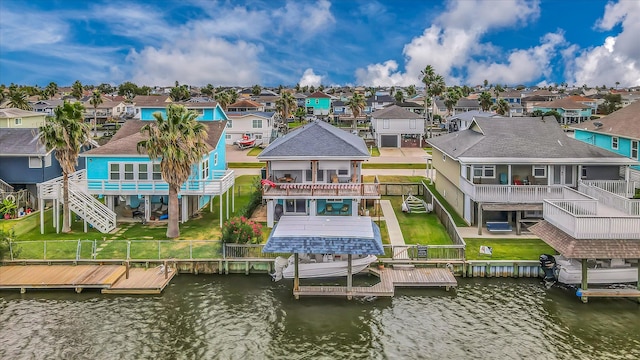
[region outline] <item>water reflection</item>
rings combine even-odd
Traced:
[[[359,300],[307,298],[293,301],[290,282],[273,283],[267,276],[195,276],[179,275],[161,296],[110,296],[87,292],[80,294],[66,291],[54,292],[32,292],[22,295],[11,292],[0,292],[0,359],[183,359],[224,359],[389,358],[418,359],[485,358],[604,359],[640,358],[640,306],[632,301],[593,299],[584,305],[569,291],[556,288],[545,290],[537,280],[490,279],[486,280],[461,279],[457,291],[401,289],[393,299]]]

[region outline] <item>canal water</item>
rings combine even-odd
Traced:
[[[536,279],[459,279],[459,287],[454,291],[427,289],[400,289],[393,298],[363,299],[356,300],[316,298],[293,299],[290,280],[274,283],[266,276],[230,275],[226,276],[178,275],[160,296],[115,296],[86,291],[81,294],[69,291],[0,292],[0,359],[346,359],[640,359],[640,305],[629,300],[592,299],[583,305],[571,290],[557,288],[545,290]],[[372,281],[366,277],[358,281]]]

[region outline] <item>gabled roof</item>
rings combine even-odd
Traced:
[[[388,95],[375,95],[377,96],[367,98],[366,101],[367,104],[380,103],[394,103],[396,99]]]
[[[232,104],[227,106],[227,108],[258,108],[263,107],[263,105],[257,102],[253,101],[249,99],[242,99]]]
[[[139,107],[160,106],[165,106],[171,101],[169,95],[147,95],[149,96],[141,95],[137,95],[133,100],[134,104]]]
[[[152,122],[148,121],[134,120],[127,120],[108,143],[98,148],[91,149],[80,156],[112,156],[116,155],[133,156],[147,156],[144,152],[141,155],[137,150],[137,143],[147,138],[139,131],[143,126]],[[215,149],[226,126],[227,121],[208,121],[206,122],[200,122],[206,127],[208,134],[207,143],[210,151]]]
[[[330,96],[322,92],[318,91],[313,93],[309,95],[308,94],[308,98],[331,98]]]
[[[472,99],[462,98],[457,101],[455,107],[471,108],[472,107],[477,108],[481,107],[480,106],[478,99]]]
[[[376,111],[371,114],[371,117],[375,119],[423,119],[423,116],[408,110],[396,105],[392,105],[390,106]]]
[[[17,128],[0,128],[0,156],[15,156],[22,155],[26,156],[31,155],[45,155],[50,151],[47,151],[45,146],[40,143],[38,139],[38,133],[37,129]]]
[[[464,112],[453,115],[447,118],[449,121],[458,120],[469,122],[475,118],[476,117],[486,117],[486,118],[499,116],[497,114],[488,112],[484,112],[479,110],[471,110],[473,111]]]
[[[640,139],[640,101],[631,104],[599,119],[586,121],[576,125],[572,128],[601,133],[615,135],[622,137],[629,138]],[[599,123],[603,126],[595,126],[594,123]]]
[[[637,163],[630,159],[587,143],[568,137],[552,115],[544,118],[536,117],[514,117],[510,118],[496,117],[490,118],[476,117],[468,129],[426,140],[432,145],[452,158],[468,163],[480,162],[499,163],[546,163],[555,161],[570,164],[583,164],[586,160],[590,163],[632,165]]]
[[[346,131],[337,128],[323,121],[314,121],[290,132],[286,135],[277,139],[268,146],[258,157],[259,160],[286,159],[298,159],[305,158],[312,159],[325,158],[348,159],[368,159],[370,156],[368,149],[363,139]]]
[[[271,112],[251,111],[240,111],[238,112],[226,112],[227,116],[231,119],[235,119],[238,118],[255,116],[269,119],[273,117],[275,114],[275,112]]]
[[[13,118],[22,117],[39,116],[43,116],[44,114],[40,112],[29,111],[16,108],[2,108],[4,109],[0,109],[0,118]]]

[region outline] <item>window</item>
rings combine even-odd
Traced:
[[[204,109],[200,108],[196,108],[198,109],[188,109],[191,111],[195,113],[199,116],[205,115],[204,114]]]
[[[532,166],[532,172],[534,177],[537,178],[545,178],[546,176],[546,166]]]
[[[227,120],[227,122],[226,127],[228,128],[232,128],[233,124],[233,120]]]
[[[252,128],[262,128],[262,120],[260,119],[256,119],[252,120]]]
[[[134,180],[134,164],[130,163],[126,164],[124,164],[124,180]]]
[[[618,146],[619,138],[617,137],[612,137],[611,141],[611,145],[612,149],[616,150],[620,147]]]
[[[319,169],[317,171],[316,178],[317,176],[316,181],[319,182],[323,182],[324,180],[324,171]]]
[[[152,169],[152,180],[162,180],[161,167],[162,166],[158,163],[159,164],[154,163]]]
[[[203,160],[201,164],[201,179],[208,179],[209,177],[209,159],[207,158]]]
[[[390,128],[390,124],[389,119],[384,119],[383,122],[383,129],[388,129]]]
[[[40,158],[38,157],[29,157],[29,168],[40,168],[42,167],[42,163]]]
[[[639,159],[638,153],[639,145],[639,141],[631,141],[631,158],[636,159],[636,160]]]
[[[120,170],[120,164],[115,163],[111,163],[113,164],[110,164],[110,172],[109,179],[112,180],[120,180],[120,173],[119,168]]]
[[[348,176],[349,174],[349,170],[347,169],[339,169],[338,171],[337,169],[337,174],[343,176]]]
[[[214,155],[214,166],[217,166],[218,164],[218,155],[216,152]]]
[[[138,166],[138,179],[141,180],[148,180],[148,164],[144,163],[139,163]]]
[[[226,134],[225,137],[226,140],[230,140],[232,137],[230,134]]]
[[[316,105],[319,104],[319,99],[315,99],[315,103]]]
[[[416,119],[410,119],[409,126],[410,129],[416,129]]]
[[[479,178],[495,178],[495,165],[474,165],[473,168],[474,177]]]
[[[15,118],[14,123],[14,124],[20,126],[18,125],[22,125],[22,119],[20,118]]]

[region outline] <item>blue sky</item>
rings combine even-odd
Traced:
[[[419,84],[419,71],[430,63],[449,85],[460,84],[478,85],[485,79],[492,83],[538,85],[560,83],[614,86],[617,81],[623,86],[640,85],[640,0],[603,1],[505,0],[411,1],[407,0],[295,1],[258,0],[218,1],[203,0],[159,1],[1,0],[0,5],[0,82],[46,86],[52,80],[64,87],[77,79],[86,84],[135,82],[141,85],[172,85],[176,80],[191,85],[239,86],[260,85],[354,85],[381,86]]]

